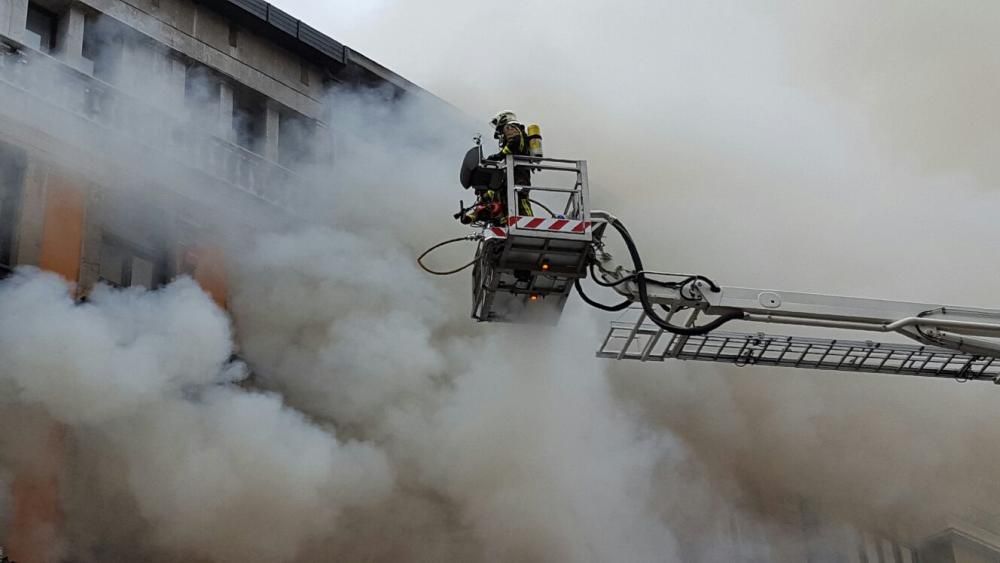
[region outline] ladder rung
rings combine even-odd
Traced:
[[[676,358],[684,360],[708,361],[741,365],[754,364],[836,371],[900,374],[948,378],[990,380],[1000,378],[1000,362],[941,348],[916,345],[784,336],[718,331],[706,335],[686,336],[671,335],[665,347],[654,351],[652,343],[663,333],[658,328],[640,329],[640,322],[635,324],[615,323],[598,353],[598,357],[642,360]],[[765,355],[778,341],[784,344],[780,352],[769,358]],[[631,346],[640,333],[650,340],[643,345]]]

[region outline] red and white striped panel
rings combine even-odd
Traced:
[[[575,234],[584,234],[588,232],[591,224],[589,221],[584,221],[550,218],[546,218],[526,216],[510,216],[508,220],[508,224],[519,229],[557,232]]]
[[[502,227],[485,227],[483,231],[484,240],[497,239],[507,239],[507,229]]]

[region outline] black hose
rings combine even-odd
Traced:
[[[634,273],[623,277],[613,282],[604,282],[594,273],[595,263],[591,262],[589,265],[590,278],[598,285],[604,287],[612,288],[633,280],[637,278],[640,274]],[[710,280],[701,276],[694,276],[692,275],[679,282],[670,282],[658,280],[648,279],[646,283],[672,289],[677,289],[696,279],[703,279],[718,291],[717,286]]]
[[[538,201],[530,198],[524,198],[529,202],[533,204],[537,205],[549,213],[550,217],[554,218],[557,216],[550,208]]]
[[[588,297],[583,290],[579,278],[574,281],[575,288],[583,300],[589,305],[601,310],[612,312],[616,312],[621,311],[631,306],[633,300],[629,299],[615,305],[606,305],[595,301]]]
[[[648,318],[661,328],[670,333],[688,336],[695,336],[707,334],[728,322],[743,317],[743,313],[734,311],[720,316],[707,324],[697,327],[680,327],[671,324],[665,319],[659,316],[652,306],[649,299],[646,277],[640,255],[630,234],[622,223],[616,218],[611,218],[609,222],[619,233],[623,238],[632,260],[635,273],[635,278],[639,292],[640,303]],[[682,285],[703,278],[695,276],[681,283]],[[714,291],[719,291],[715,283],[710,283]]]
[[[473,240],[475,239],[468,236],[448,240],[437,244],[428,249],[417,258],[417,262],[420,267],[427,272],[436,275],[442,276],[451,275],[460,272],[473,265],[479,258],[479,253],[477,253],[473,260],[463,266],[452,270],[444,271],[436,271],[429,268],[423,264],[423,258],[437,248],[456,242],[467,240]]]
[[[606,282],[601,280],[594,272],[595,265],[592,261],[589,265],[589,271],[591,279],[598,285],[604,287],[612,288],[632,280],[637,276],[634,273],[623,277],[613,282]]]

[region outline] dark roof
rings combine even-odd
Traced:
[[[346,46],[280,9],[263,0],[194,0],[242,25],[328,70],[330,78],[340,81],[352,82],[357,80],[364,84],[392,84],[397,95],[418,92],[429,94],[427,91],[362,54]]]
[[[262,0],[200,0],[201,3],[236,21],[242,25],[322,65],[336,70],[346,64],[345,46],[276,7]]]

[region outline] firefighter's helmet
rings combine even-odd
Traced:
[[[499,130],[505,125],[509,123],[515,123],[518,121],[515,113],[511,111],[504,111],[497,114],[497,116],[492,119],[491,124],[495,130]]]

